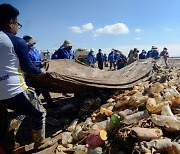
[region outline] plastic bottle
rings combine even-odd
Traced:
[[[84,145],[78,145],[74,147],[75,151],[74,154],[87,154],[87,147]]]
[[[171,132],[176,131],[180,131],[180,122],[174,115],[174,117],[162,115],[152,115],[152,119],[151,117],[152,122],[156,124],[158,126],[165,126],[165,129],[168,131],[173,131]]]
[[[74,131],[79,119],[74,119],[71,123],[69,127],[66,129],[69,131]]]
[[[93,123],[91,118],[87,118],[83,125],[83,130],[87,131],[87,130],[91,129],[90,128],[93,124]]]
[[[129,115],[124,118],[124,123],[126,124],[130,124],[138,122],[140,120],[149,116],[149,114],[147,110],[143,110],[145,111],[140,111],[136,113]]]
[[[96,123],[93,125],[92,126],[90,130],[92,131],[98,129],[108,130],[109,129],[110,119],[109,117],[108,120],[106,120]]]
[[[102,148],[100,147],[93,148],[89,147],[88,150],[87,154],[102,154]]]
[[[180,94],[178,95],[177,95],[173,101],[173,103],[178,104],[180,104]]]
[[[116,124],[120,122],[120,116],[116,114],[113,114],[112,116],[111,114],[110,123]]]
[[[159,113],[162,109],[163,106],[169,103],[168,101],[164,101],[160,103],[157,103],[155,99],[156,98],[148,98],[146,105],[147,110],[151,113]]]
[[[100,130],[98,129],[94,131],[89,134],[86,138],[86,146],[88,147],[92,147],[93,148],[102,146],[105,142],[106,139],[107,141],[107,132],[104,130]]]
[[[161,113],[161,115],[164,115],[174,117],[174,114],[173,114],[169,105],[168,103],[167,105],[163,106]]]
[[[153,93],[161,93],[159,92],[163,91],[164,87],[161,83],[157,82],[158,83],[154,83],[150,88],[150,92]]]
[[[105,114],[106,116],[110,116],[114,113],[109,109],[107,109],[102,107],[101,106],[100,111],[101,114]]]
[[[115,132],[117,128],[120,128],[118,127],[120,124],[120,116],[116,114],[113,114],[110,119],[109,127],[108,130],[108,134],[110,135],[115,133],[113,132]]]
[[[133,111],[129,109],[124,109],[126,110],[121,111],[118,113],[123,120],[127,115],[129,115],[133,113]]]
[[[75,129],[72,133],[72,135],[73,139],[78,140],[82,140],[80,139],[84,138],[84,133],[83,135],[82,127],[79,125],[77,125]]]
[[[69,132],[65,132],[61,133],[62,144],[70,144],[72,142],[73,138],[71,133]]]

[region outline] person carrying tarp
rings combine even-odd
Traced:
[[[24,37],[23,35],[23,38],[25,41],[29,49],[28,55],[29,55],[31,61],[35,66],[36,67],[43,68],[43,64],[44,65],[41,59],[39,52],[35,47],[35,45],[37,41],[30,36],[29,35],[25,35]],[[42,93],[43,96],[49,107],[53,107],[53,101],[51,97],[49,92],[40,88],[35,88],[35,90],[38,96]]]
[[[35,149],[40,149],[45,148],[54,144],[51,140],[45,140],[45,127],[46,111],[42,105],[35,92],[29,88],[26,84],[23,73],[24,72],[32,74],[44,74],[45,72],[39,68],[36,67],[32,64],[28,55],[29,50],[25,42],[22,38],[15,36],[22,25],[18,23],[18,18],[19,12],[16,8],[9,4],[1,4],[0,7],[0,55],[1,53],[0,60],[0,104],[12,110],[19,115],[29,115],[32,119],[32,139],[35,143],[34,145]],[[0,119],[0,122],[2,122],[2,119]],[[3,132],[0,131],[0,133],[5,133]]]
[[[114,49],[112,49],[108,56],[108,59],[110,63],[110,68],[111,70],[113,65],[114,68],[115,70],[116,65],[115,67],[114,61],[115,63],[114,53]]]
[[[71,41],[67,40],[65,40],[61,47],[57,50],[55,51],[51,58],[52,59],[73,59],[76,57],[74,55],[74,51],[72,49],[73,43]]]
[[[104,66],[107,67],[108,67],[108,61],[107,56],[108,55],[104,54]]]
[[[145,50],[141,50],[143,51],[139,54],[139,59],[146,59],[147,58],[146,55],[147,52]]]
[[[138,56],[139,50],[136,48],[134,48],[133,52],[130,54],[127,64],[128,65],[132,63],[137,60],[138,60]]]
[[[90,53],[89,51],[87,58],[89,66],[94,67],[95,67],[94,64],[95,66],[96,59],[94,53],[94,49],[90,49]]]
[[[162,53],[161,51],[160,56],[163,56],[166,64],[167,66],[167,58],[169,58],[169,54],[167,50],[169,50],[165,47],[164,46]]]
[[[149,50],[147,54],[147,58],[157,58],[159,55],[159,51],[158,53],[157,47],[152,46],[151,50]]]
[[[101,49],[99,49],[97,55],[96,54],[96,59],[98,63],[98,68],[102,70],[103,70],[103,63],[104,59],[103,54]]]
[[[122,53],[122,52],[116,49],[115,52],[115,63],[117,67],[117,71],[118,70],[124,67],[127,62],[127,59],[125,55],[123,54]]]

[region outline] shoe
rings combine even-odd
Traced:
[[[34,149],[37,153],[37,151],[41,151],[54,145],[56,142],[54,141],[49,137],[50,138],[45,138],[45,128],[44,128],[40,130],[32,130],[32,139],[34,143]]]

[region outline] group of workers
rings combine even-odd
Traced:
[[[89,65],[93,67],[94,67],[94,66],[97,60],[98,66],[98,68],[102,70],[104,65],[106,68],[108,65],[108,60],[110,64],[110,70],[113,66],[115,70],[116,68],[117,66],[117,69],[120,69],[124,67],[126,62],[127,62],[127,59],[125,55],[120,51],[116,49],[112,49],[107,58],[107,55],[102,53],[102,49],[99,49],[97,54],[96,55],[95,57],[94,50],[95,49],[90,49],[90,52],[88,53],[87,60]]]
[[[24,73],[42,75],[46,73],[43,67],[43,62],[38,51],[34,46],[36,42],[30,35],[26,35],[22,38],[16,36],[19,30],[22,26],[18,21],[19,12],[16,8],[9,4],[0,4],[0,50],[1,54],[0,58],[0,127],[5,124],[2,123],[3,119],[2,118],[4,113],[1,111],[5,108],[11,109],[19,115],[29,115],[32,119],[32,139],[34,143],[34,148],[37,150],[48,147],[55,143],[50,139],[45,138],[45,133],[46,111],[38,97],[41,92],[51,106],[52,100],[48,92],[44,91],[41,89],[36,89],[34,90],[27,86],[24,75]],[[116,49],[112,49],[108,56],[105,54],[103,54],[100,48],[95,58],[94,49],[91,49],[88,55],[88,62],[90,66],[94,66],[94,65],[97,60],[99,69],[103,69],[104,64],[107,65],[108,60],[110,64],[110,69],[115,68],[120,69],[138,59],[138,49],[135,48],[133,51],[131,51],[127,58],[122,52]],[[74,52],[72,49],[73,45],[71,41],[65,40],[63,44],[59,49],[55,51],[51,58],[52,59],[74,59]],[[154,47],[147,54],[144,50],[139,56],[139,59],[144,59],[146,58],[159,56],[158,52]],[[3,142],[4,132],[0,131],[0,147]],[[160,55],[168,57],[167,48],[165,48]]]
[[[166,47],[164,47],[162,52],[160,53],[158,52],[157,47],[152,46],[151,51],[150,49],[147,53],[144,49],[139,55],[139,50],[136,48],[135,48],[129,52],[128,57],[125,56],[120,50],[116,49],[113,48],[109,54],[107,58],[107,55],[105,54],[103,54],[101,49],[99,49],[97,54],[95,57],[94,50],[95,49],[90,49],[90,52],[89,52],[87,57],[88,63],[90,66],[94,67],[94,66],[97,60],[99,69],[103,69],[103,64],[104,62],[104,66],[108,66],[108,61],[110,65],[110,71],[112,68],[118,70],[130,64],[139,59],[155,58],[159,56],[163,56],[165,60],[166,61],[169,56],[168,52]]]

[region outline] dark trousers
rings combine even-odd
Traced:
[[[98,61],[98,68],[102,70],[103,68],[103,61]]]
[[[125,65],[125,63],[119,60],[118,60],[117,64],[117,68],[118,70],[124,67]]]
[[[1,102],[5,107],[9,109],[14,110],[14,112],[18,115],[27,115],[31,117],[32,119],[32,125],[34,130],[39,130],[45,127],[45,123],[46,111],[42,105],[35,92],[32,89],[28,89],[23,92],[19,94],[12,98],[4,100],[0,100],[0,104]]]
[[[110,68],[111,70],[113,65],[114,69],[117,67],[115,66],[114,62],[110,62]]]
[[[51,97],[49,92],[44,90],[38,89],[36,87],[35,91],[38,97],[41,93],[43,95],[44,99],[47,103],[48,105],[52,105],[53,101]]]

